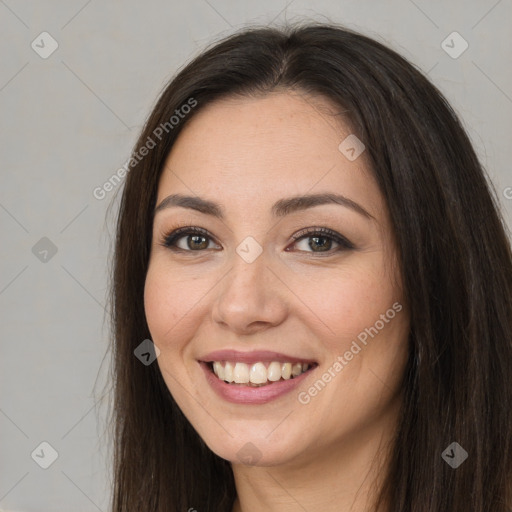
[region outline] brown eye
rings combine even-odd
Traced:
[[[192,249],[193,250],[205,249],[207,248],[209,244],[207,238],[207,237],[200,235],[187,235],[188,247]]]
[[[300,242],[308,240],[306,247],[310,249],[298,249],[306,252],[319,253],[332,253],[344,250],[355,249],[354,245],[341,235],[338,233],[327,228],[308,228],[307,230],[303,230],[293,236],[296,245]],[[338,245],[332,249],[333,243]]]
[[[172,232],[165,237],[163,243],[164,246],[177,251],[189,251],[187,252],[201,251],[208,248],[211,241],[211,237],[206,230],[196,227],[187,227],[178,229]],[[180,243],[182,239],[186,239],[184,243]]]
[[[295,245],[307,240],[307,244],[302,248],[298,251],[329,255],[339,251],[354,249],[354,245],[344,237],[338,233],[327,228],[309,228],[296,234],[292,237],[295,241]],[[210,248],[210,243],[213,243],[213,237],[204,229],[197,227],[183,227],[175,230],[165,236],[163,243],[164,246],[174,251],[191,252],[200,252]],[[335,245],[333,249],[333,242]]]
[[[311,249],[318,248],[321,252],[326,251],[330,249],[332,245],[333,240],[327,237],[323,236],[324,237],[309,237],[309,246]]]

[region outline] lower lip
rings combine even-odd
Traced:
[[[205,374],[206,380],[217,394],[222,398],[227,401],[238,404],[264,404],[276,399],[292,391],[299,386],[304,379],[308,377],[313,368],[292,379],[277,381],[264,386],[254,387],[237,384],[230,384],[220,379],[211,371],[209,365],[203,362],[199,362]]]

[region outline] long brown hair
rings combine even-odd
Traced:
[[[438,89],[405,59],[375,40],[335,25],[314,23],[281,28],[247,28],[212,45],[181,70],[161,94],[135,146],[120,205],[111,285],[113,400],[112,414],[114,458],[113,512],[171,512],[188,510],[230,512],[236,495],[231,465],[209,450],[177,406],[165,384],[157,364],[144,365],[134,355],[135,348],[150,335],[144,312],[143,292],[151,245],[153,213],[162,165],[181,130],[203,106],[224,96],[243,95],[261,96],[272,91],[292,89],[329,98],[343,111],[365,143],[375,179],[388,205],[395,234],[405,292],[411,315],[410,354],[403,380],[404,397],[389,472],[381,497],[396,512],[511,512],[512,501],[512,254],[496,195],[456,114]],[[468,459],[455,470],[440,455],[454,441],[468,453]],[[139,158],[150,139],[157,144]]]

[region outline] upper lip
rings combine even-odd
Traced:
[[[258,362],[271,362],[275,361],[280,362],[296,362],[312,364],[317,362],[314,359],[298,357],[272,351],[259,351],[243,352],[228,349],[211,352],[199,358],[198,360],[206,363],[220,361],[240,362],[250,364]]]

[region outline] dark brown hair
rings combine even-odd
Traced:
[[[178,512],[194,507],[200,512],[230,512],[236,493],[230,464],[210,451],[178,408],[166,386],[157,364],[143,365],[134,355],[134,350],[143,340],[151,338],[144,313],[143,292],[151,245],[153,213],[159,179],[165,159],[181,130],[203,106],[225,96],[261,96],[270,92],[293,90],[330,99],[342,111],[366,146],[372,173],[387,203],[397,243],[402,279],[411,319],[409,358],[403,378],[403,402],[388,476],[380,497],[396,512],[512,512],[512,255],[504,224],[493,189],[456,114],[438,89],[417,69],[392,50],[370,38],[335,25],[314,23],[279,29],[253,27],[234,34],[211,46],[183,68],[164,90],[149,117],[133,152],[137,156],[159,126],[167,126],[165,134],[145,156],[134,160],[125,182],[118,221],[111,292],[113,332],[113,427],[114,467],[113,512]],[[450,443],[458,442],[470,455],[461,466],[454,470],[440,456]],[[193,98],[197,105],[175,125],[168,120]]]

